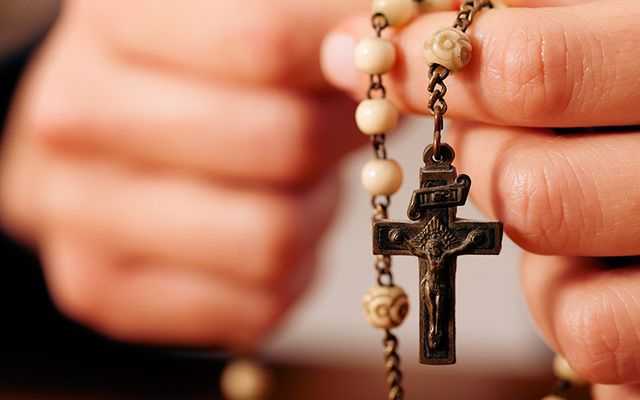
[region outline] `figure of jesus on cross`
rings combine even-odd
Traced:
[[[403,222],[383,220],[375,221],[373,227],[373,241],[374,255],[413,255],[419,258],[420,270],[420,362],[427,364],[455,364],[455,277],[457,256],[467,254],[498,254],[501,249],[503,225],[499,222],[476,222],[456,218],[457,207],[465,204],[471,184],[469,177],[465,175],[458,176],[455,169],[451,164],[454,158],[453,150],[445,144],[441,149],[442,159],[438,161],[434,160],[431,146],[427,147],[424,154],[425,164],[421,170],[420,189],[414,191],[409,207],[408,216],[413,222]]]
[[[436,348],[442,336],[440,311],[444,309],[444,300],[448,293],[447,280],[446,274],[448,270],[447,266],[450,262],[450,258],[461,254],[472,245],[480,240],[482,236],[482,232],[478,230],[471,231],[462,243],[455,245],[455,241],[440,222],[438,218],[434,217],[419,236],[407,242],[409,251],[414,255],[422,259],[427,259],[427,273],[420,283],[420,289],[423,294],[428,311],[429,323],[428,344],[429,348]]]

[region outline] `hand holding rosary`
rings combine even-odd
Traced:
[[[407,213],[411,222],[389,221],[388,209],[392,195],[400,188],[403,180],[402,170],[397,162],[388,158],[385,136],[397,126],[398,110],[387,98],[382,76],[392,69],[396,61],[395,46],[381,34],[389,27],[399,28],[409,22],[417,12],[419,3],[424,7],[424,1],[400,0],[374,0],[372,21],[375,36],[363,39],[356,49],[355,61],[358,69],[371,77],[367,97],[357,108],[356,121],[360,131],[370,136],[375,158],[366,164],[362,173],[363,186],[372,195],[373,217],[373,250],[378,284],[370,289],[364,299],[365,316],[373,327],[383,329],[389,400],[398,400],[404,398],[400,360],[397,353],[398,338],[390,331],[402,324],[409,310],[409,301],[405,292],[394,283],[391,256],[408,255],[418,257],[420,268],[419,294],[420,362],[424,364],[443,365],[455,363],[455,277],[457,256],[470,254],[497,255],[501,249],[503,227],[501,222],[476,222],[456,218],[457,207],[465,205],[472,181],[467,175],[458,175],[452,164],[455,157],[454,150],[441,140],[447,109],[445,80],[452,73],[462,70],[472,59],[472,46],[467,31],[476,15],[484,9],[494,7],[490,0],[471,0],[463,2],[452,26],[439,29],[424,44],[424,57],[428,67],[428,108],[434,119],[433,143],[426,147],[423,154],[424,164],[420,171],[420,187],[413,192]],[[557,357],[553,368],[561,381],[547,400],[566,399],[573,384],[583,383],[563,358]]]

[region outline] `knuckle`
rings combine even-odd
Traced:
[[[20,121],[22,130],[41,145],[54,146],[65,144],[74,139],[75,135],[83,130],[82,112],[77,108],[76,104],[71,95],[72,88],[63,88],[60,82],[68,81],[64,79],[60,79],[53,77],[43,77],[41,84],[33,91],[29,93],[21,109]]]
[[[254,341],[258,341],[272,332],[279,324],[282,320],[287,310],[287,304],[281,301],[277,296],[273,296],[273,297],[263,302],[260,309],[255,314],[256,318],[252,322],[252,335]]]
[[[272,6],[266,4],[258,6],[260,10],[245,15],[246,20],[242,25],[237,35],[238,40],[237,45],[245,48],[247,68],[251,70],[256,80],[266,82],[280,82],[286,80],[296,69],[296,60],[292,60],[290,56],[295,48],[295,41],[297,36],[293,34],[293,28],[291,20],[279,10],[275,10]],[[259,68],[256,68],[256,63],[259,63]]]
[[[37,214],[37,206],[40,202],[34,198],[36,193],[32,188],[37,186],[33,184],[37,179],[33,165],[25,164],[17,158],[12,158],[4,165],[0,164],[0,224],[1,228],[15,236],[25,238],[32,236],[37,230],[41,223],[41,220]]]
[[[42,186],[42,192],[46,197],[46,201],[40,202],[38,211],[44,221],[53,226],[65,227],[68,229],[76,226],[83,209],[83,205],[88,200],[83,190],[74,177],[62,168],[56,169],[51,170]]]
[[[263,157],[268,157],[267,164],[271,165],[273,172],[277,179],[295,184],[303,184],[315,178],[320,171],[320,165],[325,154],[319,135],[314,134],[314,127],[317,122],[317,117],[310,100],[294,97],[296,98],[284,98],[277,102],[272,102],[272,106],[265,111],[266,117],[265,126],[278,127],[277,135],[282,139],[276,140],[270,135],[261,137],[266,141],[260,149],[269,148],[269,152],[262,151]],[[282,146],[281,142],[286,142],[288,146]],[[285,126],[281,121],[286,121]]]
[[[559,341],[562,347],[566,352],[566,358],[580,376],[590,381],[606,384],[620,384],[635,381],[640,377],[640,372],[637,367],[640,360],[640,343],[638,337],[639,332],[635,329],[632,312],[638,313],[637,307],[630,311],[629,301],[624,299],[622,294],[616,293],[614,289],[610,289],[603,291],[602,287],[592,287],[590,293],[596,293],[573,300],[563,312],[559,329]]]
[[[291,124],[289,128],[288,136],[291,147],[287,154],[283,158],[283,168],[286,177],[292,181],[301,183],[309,181],[317,175],[321,159],[325,154],[318,139],[319,135],[315,135],[313,131],[314,120],[308,107],[303,104],[299,104],[295,117],[290,119]]]
[[[300,224],[296,210],[296,205],[290,200],[275,199],[267,202],[255,210],[261,215],[254,220],[258,221],[257,236],[256,258],[258,262],[257,270],[254,278],[258,284],[267,287],[274,287],[281,286],[281,282],[285,280],[293,268],[299,255],[302,244],[300,238]]]
[[[100,326],[101,314],[103,299],[103,292],[99,283],[90,272],[76,273],[67,273],[67,271],[56,271],[54,279],[50,280],[49,286],[52,298],[58,309],[70,318],[84,324],[94,327]],[[58,265],[51,265],[50,268],[63,270],[67,267]]]
[[[491,63],[485,69],[491,83],[487,87],[493,98],[505,100],[496,102],[495,115],[501,118],[516,118],[519,123],[534,123],[542,119],[552,119],[565,113],[570,104],[574,90],[570,83],[574,81],[567,56],[568,40],[561,24],[546,18],[543,25],[532,20],[532,26],[540,25],[545,27],[538,30],[523,29],[520,23],[510,26],[508,40],[488,40],[495,49],[487,49]],[[543,19],[543,16],[539,15],[534,18]]]

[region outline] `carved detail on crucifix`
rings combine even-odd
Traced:
[[[454,158],[453,150],[445,144],[441,149],[442,159],[439,163],[433,160],[432,146],[427,147],[424,154],[425,164],[421,170],[420,189],[414,191],[407,215],[413,222],[403,222],[383,220],[374,222],[373,254],[386,255],[412,255],[418,257],[420,262],[420,331],[421,342],[420,361],[427,364],[455,364],[455,277],[457,256],[465,254],[498,254],[501,248],[502,226],[501,222],[475,222],[456,218],[457,207],[465,204],[472,181],[465,175],[458,176],[451,163]]]
[[[482,234],[479,230],[472,230],[461,244],[458,240],[446,226],[441,223],[438,217],[434,216],[420,234],[407,242],[408,247],[413,255],[427,261],[427,273],[420,283],[420,289],[423,294],[428,309],[429,319],[428,346],[432,349],[438,348],[443,332],[439,328],[442,324],[440,315],[444,315],[443,310],[444,306],[443,302],[447,290],[439,283],[446,282],[446,277],[441,275],[446,272],[446,265],[451,257],[459,255],[480,239]]]

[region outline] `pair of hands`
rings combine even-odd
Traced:
[[[0,210],[5,228],[39,248],[54,299],[67,314],[111,336],[124,340],[181,344],[248,346],[274,326],[311,278],[315,244],[332,217],[336,191],[334,161],[366,139],[353,127],[353,104],[324,80],[360,99],[367,79],[355,70],[352,53],[359,38],[372,34],[367,13],[335,25],[345,16],[368,9],[369,0],[312,2],[239,0],[221,3],[202,0],[165,4],[148,1],[67,1],[61,20],[31,68],[17,98],[2,155]],[[508,234],[527,251],[522,262],[523,286],[535,321],[545,339],[584,377],[599,383],[630,384],[640,380],[640,321],[638,255],[640,247],[640,173],[634,165],[640,145],[640,133],[634,131],[557,136],[548,127],[633,125],[640,123],[640,69],[634,63],[640,43],[640,9],[634,0],[519,0],[511,5],[537,8],[493,10],[480,14],[471,29],[475,58],[466,70],[448,79],[450,116],[462,121],[449,126],[447,139],[458,152],[457,168],[475,178],[472,196],[483,212],[504,222]],[[451,13],[426,14],[395,35],[401,60],[387,80],[390,94],[405,111],[424,113],[426,74],[420,48],[435,28],[451,24]],[[595,386],[597,399],[640,398],[640,390],[631,385]]]

